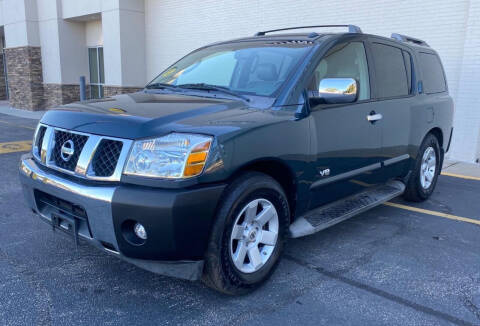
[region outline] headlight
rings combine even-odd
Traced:
[[[208,154],[212,140],[212,137],[194,134],[172,133],[159,138],[135,141],[125,168],[124,174],[150,177],[167,178],[186,178],[196,176],[202,173]]]

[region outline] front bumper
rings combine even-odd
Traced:
[[[87,218],[79,223],[78,236],[97,247],[142,268],[159,274],[193,280],[200,279],[203,269],[203,258],[205,253],[217,203],[225,187],[223,184],[197,188],[168,190],[119,184],[111,185],[80,181],[47,169],[40,165],[28,153],[22,157],[20,165],[20,179],[26,201],[30,208],[48,223],[52,223],[52,215],[70,214],[65,209],[64,200],[74,211],[81,211]],[[141,223],[147,231],[148,239],[142,244],[129,242],[126,226],[133,221]],[[42,196],[53,198],[58,205],[46,204]]]

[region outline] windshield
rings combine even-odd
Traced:
[[[166,84],[174,86],[186,86],[198,84],[218,86],[223,87],[235,92],[263,96],[271,96],[276,92],[289,76],[292,71],[312,45],[306,42],[291,43],[283,42],[273,42],[269,44],[254,42],[239,42],[207,47],[191,53],[167,69],[148,85],[161,84]]]

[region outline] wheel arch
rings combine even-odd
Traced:
[[[439,127],[435,127],[431,129],[427,132],[427,136],[429,134],[433,134],[437,139],[442,150],[443,150],[444,142],[444,136],[442,131]],[[424,139],[426,137],[425,135]]]
[[[434,136],[438,141],[440,149],[440,172],[442,169],[445,154],[444,143],[444,136],[442,131],[439,127],[435,127],[431,129],[430,129],[425,136],[424,139],[430,134]]]
[[[297,182],[293,170],[283,161],[277,158],[262,158],[244,164],[234,171],[229,178],[229,180],[233,180],[245,172],[252,171],[263,173],[271,177],[281,185],[287,197],[290,211],[290,220],[293,221],[293,219],[296,207],[297,195]]]

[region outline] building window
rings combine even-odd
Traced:
[[[96,99],[104,97],[104,66],[103,51],[103,47],[93,47],[88,49],[89,59],[90,81],[90,99]]]

